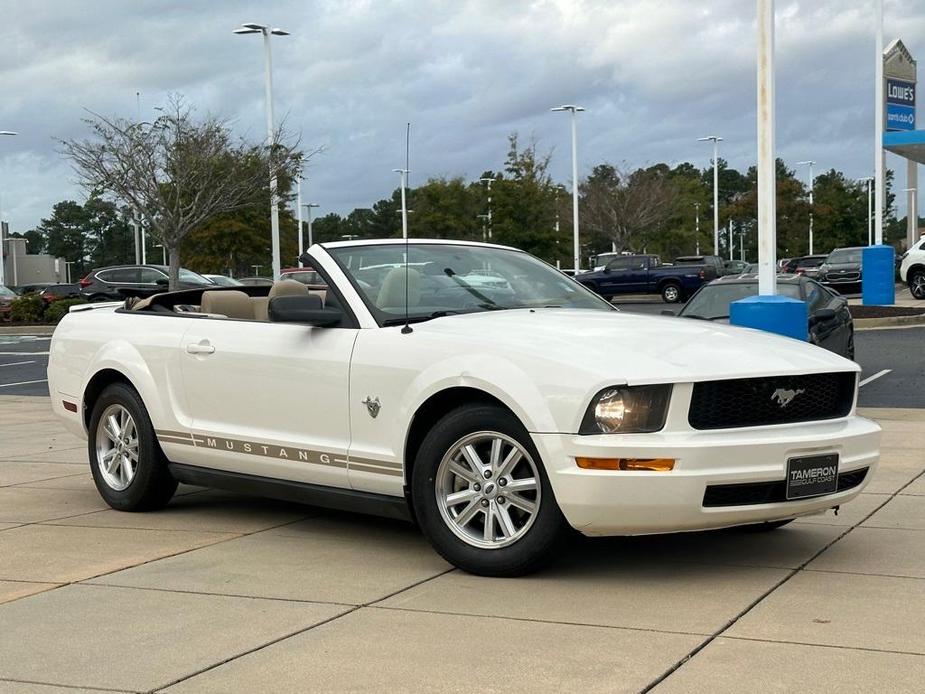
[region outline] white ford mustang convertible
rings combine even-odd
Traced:
[[[531,571],[550,558],[569,527],[588,535],[647,534],[747,525],[767,529],[839,506],[857,496],[873,474],[879,456],[879,427],[855,413],[859,367],[829,351],[788,338],[709,322],[623,314],[568,277],[524,252],[498,246],[450,241],[386,240],[314,245],[304,258],[327,282],[320,292],[288,279],[267,287],[198,289],[164,293],[141,301],[75,307],[53,334],[48,373],[53,407],[73,432],[87,436],[91,469],[100,494],[114,508],[131,512],[164,507],[180,481],[417,521],[434,548],[450,562],[475,574],[506,576]]]

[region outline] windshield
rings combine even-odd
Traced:
[[[243,286],[242,283],[230,277],[219,275],[207,275],[205,277],[215,284],[221,286]]]
[[[214,284],[211,281],[196,273],[185,268],[180,268],[178,278],[180,282],[195,284],[208,285]]]
[[[424,320],[445,315],[504,309],[545,307],[614,310],[612,306],[562,273],[527,253],[493,247],[440,244],[410,244],[407,269],[405,265],[405,244],[350,246],[328,249],[356,287],[381,325],[399,324],[404,320],[407,293],[408,313],[412,320]]]
[[[825,261],[828,264],[841,264],[854,263],[861,264],[862,250],[859,248],[848,248],[846,249],[836,249],[829,254]]]
[[[688,302],[678,315],[685,317],[705,318],[709,320],[724,319],[729,317],[730,303],[751,296],[758,295],[758,283],[738,283],[706,285]],[[801,299],[799,284],[793,283],[777,283],[778,294],[797,299]]]
[[[8,288],[4,286],[0,285],[0,296],[7,297],[14,297],[17,295],[13,291]]]

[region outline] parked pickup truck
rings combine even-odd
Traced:
[[[606,298],[621,294],[660,293],[664,302],[671,303],[681,302],[690,296],[703,284],[717,278],[717,271],[712,265],[702,264],[662,265],[657,255],[634,255],[618,257],[607,263],[602,270],[579,275],[576,279],[585,286]]]

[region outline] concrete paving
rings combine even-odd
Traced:
[[[108,510],[92,486],[84,442],[62,432],[43,397],[0,397],[0,694],[100,692],[581,691],[731,692],[922,691],[925,663],[925,410],[879,409],[864,411],[884,425],[882,465],[865,493],[838,513],[803,519],[775,532],[757,534],[734,530],[635,538],[573,539],[556,564],[540,574],[515,580],[477,578],[455,570],[437,556],[412,525],[184,486],[167,509],[142,515]]]

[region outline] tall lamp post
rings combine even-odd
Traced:
[[[301,206],[306,210],[307,218],[308,240],[308,249],[313,245],[312,224],[312,208],[318,208],[320,205],[316,203],[305,203]],[[301,224],[300,226],[300,238],[301,236]]]
[[[700,254],[700,246],[699,242],[700,236],[700,220],[699,213],[700,205],[699,201],[694,203],[695,213],[695,236],[696,250],[695,254],[699,256]]]
[[[868,246],[873,244],[873,209],[872,182],[874,181],[874,177],[865,177],[860,179],[860,182],[866,182],[867,186],[868,208],[868,220],[867,218],[868,226]]]
[[[239,34],[261,34],[264,40],[265,58],[265,92],[268,146],[272,146],[274,142],[274,130],[272,84],[272,69],[270,35],[284,36],[290,33],[281,29],[255,23],[244,23],[232,33]],[[281,271],[279,228],[279,215],[277,189],[277,180],[275,173],[271,173],[270,183],[271,209],[272,270],[274,279],[278,279]]]
[[[3,231],[2,210],[2,206],[0,206],[0,286],[5,285],[5,262],[3,258]],[[15,136],[19,133],[12,131],[2,130],[4,131],[0,131],[0,135],[5,136]]]
[[[814,166],[816,162],[812,160],[797,162],[798,166],[808,165],[809,169],[809,182],[808,186],[809,190],[809,202],[810,206],[809,219],[808,246],[809,255],[813,255],[813,210],[814,202],[813,198],[814,184]]]
[[[573,254],[574,270],[577,275],[580,270],[579,218],[578,205],[578,198],[579,194],[578,187],[577,142],[577,112],[585,111],[584,107],[573,105],[563,105],[549,109],[554,112],[569,111],[571,116],[572,162],[573,224]]]
[[[406,194],[407,176],[410,171],[407,169],[393,169],[393,172],[400,174],[401,200],[402,230],[403,238],[408,239],[408,214],[406,200]]]
[[[713,141],[713,201],[714,223],[714,255],[719,255],[719,209],[718,205],[719,201],[718,162],[718,142],[723,140],[723,138],[715,135],[698,138],[698,141]]]
[[[487,221],[487,237],[490,241],[492,238],[492,207],[491,186],[494,179],[489,177],[480,178],[480,182],[485,183],[487,190],[487,215],[484,216]]]

